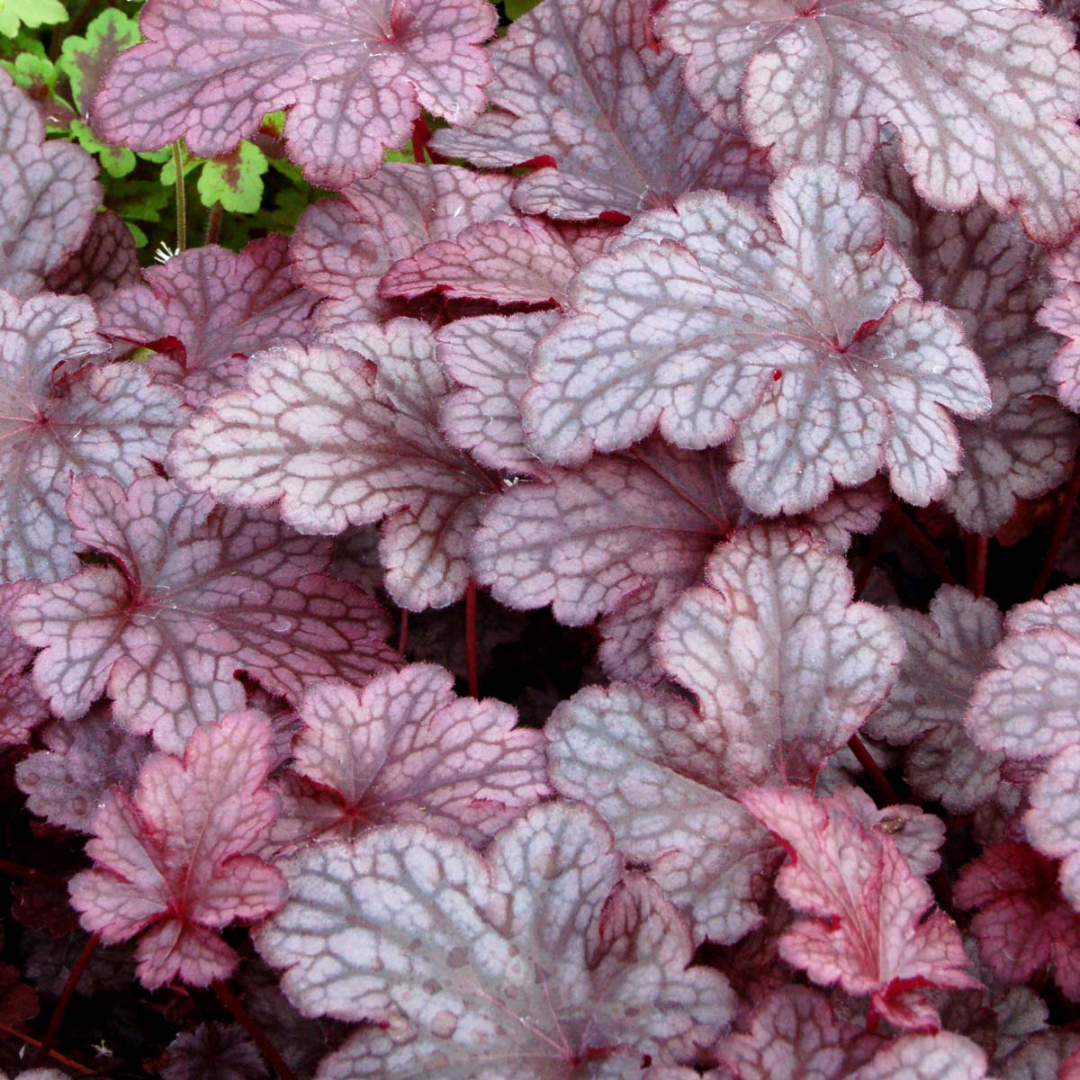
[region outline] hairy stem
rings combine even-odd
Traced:
[[[58,1063],[69,1069],[82,1075],[91,1076],[97,1075],[95,1071],[54,1050],[50,1050],[48,1056]],[[0,1032],[17,1039],[28,1046],[37,1048],[43,1045],[38,1040],[23,1032],[0,1021]]]
[[[470,580],[467,589],[465,599],[465,616],[466,666],[468,693],[473,698],[479,698],[476,630],[476,585]]]
[[[281,1080],[296,1080],[295,1076],[261,1028],[250,1015],[240,1002],[232,993],[224,982],[219,980],[212,983],[212,988],[219,999],[236,1021],[251,1038]]]
[[[224,212],[223,207],[221,203],[215,203],[210,210],[207,223],[204,242],[206,245],[217,244],[219,240]]]
[[[187,248],[186,189],[183,167],[183,154],[180,142],[178,141],[173,144],[173,159],[175,172],[177,235],[176,251],[181,252]]]
[[[875,800],[882,806],[899,804],[902,800],[869,752],[857,734],[849,739],[847,744],[863,769],[867,776],[868,781],[873,790]]]
[[[967,563],[966,572],[967,587],[977,598],[985,595],[988,552],[988,538],[983,536],[970,535],[965,538],[966,559]]]
[[[408,611],[402,608],[400,614],[401,616],[397,651],[404,655],[407,644],[409,628]]]
[[[34,1068],[44,1067],[50,1055],[62,1022],[78,984],[88,965],[100,940],[100,934],[95,932],[88,938],[87,942],[72,968],[52,1015],[45,1035],[39,1047],[35,1059]]]

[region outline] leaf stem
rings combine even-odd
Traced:
[[[476,629],[476,587],[474,582],[470,581],[467,587],[465,598],[465,622],[466,666],[468,693],[473,698],[479,699]]]
[[[850,737],[847,744],[866,774],[879,805],[884,806],[899,804],[902,800],[869,752],[857,734]]]
[[[91,1076],[96,1075],[95,1071],[54,1050],[49,1050],[49,1056],[61,1065],[82,1075]],[[0,1032],[8,1035],[21,1041],[26,1045],[37,1048],[43,1045],[38,1040],[27,1034],[0,1021]]]
[[[219,999],[232,1016],[252,1039],[281,1080],[296,1080],[295,1076],[263,1031],[223,981],[218,980],[212,984],[212,988]]]
[[[408,640],[409,624],[408,616],[409,614],[406,609],[401,609],[401,615],[398,644],[397,650],[400,654],[404,655]]]
[[[968,534],[965,538],[966,560],[966,577],[967,587],[977,598],[985,595],[988,552],[988,537]]]
[[[414,122],[413,129],[412,143],[414,160],[416,164],[425,164],[427,160],[426,153],[432,132],[421,114]]]
[[[206,227],[204,244],[208,245],[217,244],[219,240],[224,212],[223,205],[219,202],[213,205],[210,210]]]
[[[5,859],[0,859],[0,875],[5,875],[67,893],[68,884],[66,879],[15,863]]]
[[[34,1063],[34,1068],[43,1068],[50,1055],[62,1022],[77,986],[89,963],[100,940],[100,933],[92,933],[70,972],[51,1018],[45,1035],[39,1047]]]
[[[891,514],[892,504],[883,513],[877,529],[874,534],[868,551],[861,564],[854,583],[854,599],[859,599],[868,584],[870,575],[877,564],[886,545],[896,529],[895,517]]]
[[[1032,586],[1029,599],[1041,599],[1055,567],[1067,534],[1070,522],[1080,491],[1080,451],[1073,462],[1072,472],[1061,501],[1048,548],[1039,572]]]
[[[943,583],[957,586],[959,582],[948,566],[940,551],[912,518],[897,504],[893,504],[887,512],[894,515],[895,522],[908,536]]]
[[[177,238],[176,251],[180,252],[186,249],[187,245],[186,196],[186,188],[183,167],[183,154],[180,141],[173,143],[173,157],[175,173],[176,195]]]

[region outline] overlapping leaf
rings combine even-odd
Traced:
[[[884,146],[876,171],[876,186],[889,197],[897,244],[928,299],[944,303],[961,319],[969,342],[985,367],[994,399],[990,414],[974,422],[960,419],[956,425],[963,450],[962,470],[952,481],[944,502],[964,529],[992,536],[1015,512],[1018,499],[1038,498],[1062,482],[1077,445],[1077,424],[1053,399],[1053,386],[1046,371],[1053,351],[1052,337],[1038,329],[1034,318],[1046,293],[1043,253],[1026,237],[1016,219],[1000,219],[984,202],[962,215],[930,210],[919,198],[899,163],[895,144]]]
[[[449,297],[486,299],[502,304],[541,304],[552,301],[565,306],[569,282],[580,268],[604,252],[617,232],[611,228],[552,223],[538,218],[526,218],[517,223],[500,220],[480,224],[464,230],[456,239],[429,244],[411,257],[397,261],[381,282],[379,292],[386,297],[413,298],[435,290]]]
[[[940,799],[952,813],[967,813],[993,798],[1001,782],[1000,769],[1004,755],[980,750],[967,735],[963,723],[968,698],[977,677],[990,665],[990,654],[1002,637],[1002,617],[996,605],[959,587],[943,586],[934,597],[928,615],[906,610],[891,611],[905,638],[907,653],[894,689],[866,723],[866,733],[897,746],[907,746],[905,776],[921,798]]]
[[[1054,291],[1037,316],[1041,325],[1067,340],[1060,346],[1050,365],[1050,374],[1061,401],[1074,412],[1080,411],[1080,312],[1080,238],[1074,238],[1071,243],[1051,256],[1049,266],[1055,280]]]
[[[69,505],[77,543],[111,557],[112,565],[89,565],[63,582],[38,588],[16,603],[11,622],[24,641],[44,649],[35,662],[35,682],[59,718],[76,719],[104,692],[112,698],[114,718],[131,732],[151,732],[158,746],[178,752],[195,729],[245,705],[244,688],[235,676],[241,669],[271,691],[295,703],[311,682],[335,676],[362,682],[394,662],[395,656],[382,642],[390,627],[379,607],[355,587],[323,575],[331,559],[330,543],[297,535],[268,514],[216,508],[212,500],[187,494],[158,476],[137,479],[126,493],[112,480],[86,476],[75,482]]]
[[[592,806],[611,828],[621,851],[634,862],[649,864],[649,872],[674,902],[690,916],[695,939],[733,944],[762,921],[759,904],[765,897],[780,853],[769,837],[730,795],[733,790],[717,778],[723,775],[725,731],[713,716],[698,716],[686,702],[616,683],[609,688],[588,687],[558,706],[546,726],[552,780],[560,794]]]
[[[826,758],[845,743],[884,698],[895,680],[904,649],[901,633],[887,613],[863,603],[852,603],[853,582],[844,562],[804,531],[793,527],[754,526],[717,550],[707,562],[704,585],[685,592],[662,616],[655,635],[656,653],[666,673],[698,696],[700,712],[725,733],[715,748],[714,774],[717,786],[729,791],[772,781],[811,786]]]
[[[251,852],[277,814],[277,803],[265,784],[271,761],[269,722],[256,712],[238,712],[193,733],[181,758],[162,753],[152,755],[141,768],[134,798],[114,789],[94,819],[94,837],[86,846],[96,868],[77,874],[70,883],[71,899],[86,930],[100,933],[105,943],[117,943],[142,933],[137,950],[139,977],[145,987],[155,989],[178,977],[198,987],[229,976],[239,959],[218,932],[234,921],[256,922],[280,906],[287,898],[282,875]]]
[[[239,254],[211,245],[182,252],[162,266],[144,270],[145,283],[126,288],[110,297],[101,307],[101,332],[116,340],[156,350],[148,366],[158,379],[182,387],[189,404],[200,405],[218,394],[241,386],[248,356],[285,338],[304,338],[309,326],[309,314],[318,297],[294,284],[288,265],[288,240],[281,235],[252,242]]]
[[[1080,917],[1062,898],[1055,883],[1056,871],[1052,863],[1025,844],[1008,841],[990,847],[983,856],[965,867],[952,893],[955,903],[963,909],[978,909],[970,927],[979,945],[980,959],[1001,982],[1012,985],[1027,983],[1035,973],[1051,965],[1054,979],[1068,999],[1080,1000]]]
[[[432,145],[441,152],[487,167],[508,167],[548,158],[553,166],[536,170],[521,181],[514,194],[514,205],[528,213],[546,213],[557,218],[587,220],[611,211],[631,217],[642,210],[667,204],[687,190],[721,187],[745,197],[761,196],[770,175],[764,156],[752,150],[734,122],[725,130],[697,109],[683,83],[683,61],[657,48],[650,26],[650,0],[548,0],[520,20],[489,51],[497,74],[488,96],[496,108],[482,116],[470,130],[437,132]]]
[[[1023,822],[1033,845],[1049,856],[1063,860],[1059,869],[1062,892],[1076,910],[1080,911],[1080,780],[1080,740],[1055,755],[1044,774],[1034,785],[1031,792],[1031,807]]]
[[[480,175],[461,167],[388,163],[368,180],[347,187],[339,200],[324,200],[306,210],[299,221],[291,249],[295,275],[304,286],[327,299],[318,312],[319,325],[329,328],[398,314],[397,306],[378,297],[379,283],[396,261],[407,259],[428,244],[450,240],[472,225],[497,220],[513,221],[516,217],[510,207],[513,179],[499,175]]]
[[[283,786],[283,813],[272,840],[278,846],[318,837],[321,841],[347,838],[379,824],[415,822],[480,845],[536,800],[549,794],[540,732],[517,728],[515,709],[494,700],[457,699],[451,673],[432,664],[413,664],[395,673],[375,678],[361,692],[345,684],[323,683],[308,691],[298,710],[305,727],[295,743],[292,768],[304,781]]]
[[[11,631],[8,621],[13,606],[29,587],[28,582],[0,585],[0,746],[17,746],[26,741],[31,731],[47,718],[48,712],[44,702],[34,689],[28,670],[34,652]]]
[[[834,799],[815,800],[808,791],[759,788],[744,792],[740,799],[787,847],[793,861],[782,869],[776,883],[779,892],[794,908],[811,916],[797,921],[780,939],[780,954],[821,986],[836,984],[849,995],[870,994],[871,1011],[901,1028],[938,1028],[936,1008],[918,987],[976,989],[981,985],[966,972],[967,960],[958,930],[942,911],[929,912],[934,898],[924,880],[915,876],[888,836],[870,833]]]
[[[261,353],[247,370],[247,389],[220,397],[176,438],[169,469],[190,488],[232,505],[268,506],[279,501],[282,519],[305,531],[331,533],[384,519],[380,549],[388,589],[397,604],[413,610],[449,605],[463,595],[470,575],[466,555],[482,504],[497,486],[468,456],[448,446],[438,427],[438,408],[450,385],[436,361],[434,336],[424,323],[398,319],[384,328],[371,324],[355,328],[348,339],[356,354],[333,346],[284,346]]]
[[[620,881],[622,865],[604,825],[585,809],[554,803],[535,808],[501,833],[483,859],[460,840],[439,836],[418,826],[382,828],[351,842],[312,847],[285,864],[291,902],[257,932],[258,949],[273,965],[286,968],[282,988],[304,1012],[384,1024],[359,1031],[323,1068],[324,1076],[419,1075],[440,1078],[550,1080],[574,1077],[585,1062],[598,1078],[639,1072],[646,1054],[656,1066],[689,1061],[726,1026],[735,1000],[724,978],[714,970],[688,966],[693,951],[683,923],[655,885],[634,874]]]
[[[809,4],[792,0],[673,0],[658,17],[656,28],[665,45],[687,57],[687,86],[706,111],[729,112],[741,91],[741,112],[750,135],[778,166],[793,161],[827,161],[857,173],[875,151],[881,124],[894,124],[901,137],[903,162],[923,196],[942,209],[966,209],[981,195],[1000,214],[1018,210],[1028,232],[1039,241],[1063,240],[1080,219],[1080,137],[1074,121],[1080,116],[1080,57],[1074,51],[1074,35],[1060,23],[1043,15],[1033,0],[817,0]]]
[[[139,278],[139,259],[132,234],[119,216],[110,210],[95,215],[81,247],[47,274],[45,283],[48,289],[55,292],[74,295],[86,294],[99,303],[117,289],[137,282]]]
[[[267,1073],[265,1063],[258,1050],[239,1025],[203,1022],[192,1031],[180,1033],[168,1046],[168,1065],[160,1071],[164,1080],[265,1080]]]
[[[403,146],[422,108],[445,119],[467,122],[480,112],[492,69],[479,45],[494,31],[497,15],[487,0],[443,0],[437,6],[420,0],[357,0],[344,9],[336,0],[269,0],[254,7],[242,0],[151,0],[143,10],[139,26],[146,41],[121,54],[111,65],[93,107],[94,124],[105,137],[138,150],[154,150],[183,137],[190,151],[207,159],[226,153],[257,131],[264,114],[285,107],[290,111],[284,128],[291,158],[303,167],[309,182],[336,189],[378,170],[386,148]]]
[[[578,465],[594,450],[623,449],[658,428],[663,437],[686,449],[717,445],[738,433],[732,482],[749,505],[760,513],[797,513],[821,504],[836,483],[856,486],[884,468],[900,497],[921,506],[944,493],[950,475],[960,468],[960,445],[946,409],[973,418],[990,409],[989,391],[978,360],[964,343],[961,328],[940,306],[917,301],[918,288],[887,238],[883,204],[861,192],[854,180],[827,167],[793,169],[773,186],[770,220],[748,206],[712,192],[683,196],[674,211],[656,211],[627,227],[609,254],[590,263],[570,285],[571,305],[581,313],[561,322],[537,347],[533,376],[538,385],[525,396],[525,417],[535,450],[549,460]]]
[[[845,1080],[988,1080],[987,1060],[984,1051],[972,1041],[947,1031],[932,1034],[902,1036],[878,1053],[873,1060],[848,1076]]]
[[[979,678],[975,684],[964,723],[975,742],[985,750],[1000,752],[1011,758],[1030,760],[1052,754],[1080,741],[1080,586],[1059,589],[1042,600],[1021,605],[1010,611],[1005,624],[1005,637],[992,656],[994,666]]]
[[[147,371],[130,362],[101,366],[83,362],[104,350],[89,299],[43,293],[25,302],[0,291],[0,385],[6,402],[0,425],[0,570],[5,581],[33,577],[52,582],[74,571],[77,564],[65,504],[73,475],[84,473],[104,474],[126,485],[164,458],[168,442],[185,415],[176,392],[151,385]]]
[[[15,86],[6,71],[0,73],[0,187],[4,192],[4,211],[0,221],[0,288],[28,298],[41,289],[46,275],[80,247],[101,197],[94,160],[81,149],[64,141],[45,142],[45,126],[36,108],[24,92]]]

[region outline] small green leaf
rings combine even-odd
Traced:
[[[136,163],[135,154],[128,148],[108,144],[100,140],[89,126],[81,121],[73,120],[70,127],[71,133],[82,147],[90,153],[97,155],[103,168],[109,175],[119,178],[125,176],[134,170]]]
[[[58,72],[55,66],[47,57],[34,55],[30,53],[21,53],[12,61],[4,61],[0,63],[9,73],[17,85],[39,96],[46,94],[50,96],[54,93]]]
[[[147,234],[141,228],[130,221],[125,221],[126,226],[132,235],[136,248],[140,249],[146,246],[149,242]]]
[[[87,28],[85,36],[73,36],[65,39],[57,65],[69,78],[75,103],[85,114],[98,89],[106,68],[117,55],[140,41],[141,37],[136,20],[116,8],[108,8],[93,19]]]
[[[236,150],[224,156],[207,161],[199,177],[198,190],[204,206],[210,207],[217,203],[221,204],[224,210],[237,213],[253,213],[260,208],[264,185],[261,177],[267,171],[268,165],[265,155],[250,142],[243,141]]]
[[[508,18],[512,20],[516,20],[536,7],[542,0],[504,0],[504,9]]]
[[[131,220],[159,223],[161,219],[161,211],[172,202],[170,193],[164,190],[160,184],[152,181],[130,179],[110,180],[106,182],[105,205],[112,209],[130,225]]]
[[[13,37],[19,32],[20,24],[30,27],[58,24],[67,21],[69,15],[61,0],[0,0],[0,33],[8,37]]]

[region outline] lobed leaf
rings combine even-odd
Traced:
[[[717,778],[722,775],[724,730],[712,717],[698,716],[686,702],[617,683],[607,688],[587,687],[557,707],[545,727],[552,781],[559,793],[594,808],[612,830],[619,848],[630,861],[647,865],[649,874],[690,918],[694,940],[733,944],[763,921],[759,905],[766,898],[778,853],[774,844]]]
[[[777,780],[812,787],[826,758],[845,744],[888,693],[904,654],[902,635],[890,616],[868,604],[852,603],[853,583],[844,561],[800,529],[788,526],[756,526],[736,536],[711,556],[705,570],[706,585],[686,591],[661,617],[654,640],[657,657],[666,673],[697,696],[700,711],[724,734],[715,752],[717,785],[729,791]]]
[[[502,168],[536,162],[544,165],[522,178],[514,193],[514,205],[525,213],[586,221],[608,213],[631,216],[653,207],[666,205],[688,190],[721,188],[747,198],[759,200],[772,176],[764,155],[751,149],[735,121],[722,127],[700,112],[685,89],[682,61],[657,47],[650,25],[650,0],[549,0],[514,24],[489,50],[496,74],[488,95],[494,107],[466,130],[451,129],[437,132],[431,143],[436,151],[486,167]]]
[[[878,1053],[871,1062],[850,1075],[846,1080],[988,1080],[986,1054],[973,1041],[944,1030],[933,1034],[904,1035]]]
[[[1080,911],[1080,806],[1076,795],[1080,790],[1080,740],[1054,755],[1045,772],[1032,787],[1030,795],[1030,808],[1024,818],[1024,826],[1032,844],[1041,852],[1062,861],[1059,873],[1062,892],[1075,910]]]
[[[291,158],[302,166],[310,183],[338,189],[379,169],[385,149],[404,145],[422,108],[445,119],[468,121],[480,112],[492,71],[479,45],[495,31],[496,12],[485,0],[446,0],[434,6],[421,0],[357,0],[346,9],[334,0],[270,0],[254,6],[249,0],[152,0],[143,8],[139,25],[145,41],[115,58],[92,108],[95,125],[105,138],[141,150],[156,150],[183,137],[190,152],[208,159],[233,151],[241,140],[255,134],[265,113],[287,108],[285,135]]]
[[[117,289],[136,283],[139,279],[140,269],[137,251],[132,234],[120,217],[112,211],[105,211],[95,215],[81,247],[47,274],[45,284],[49,291],[71,295],[86,294],[98,305]]]
[[[438,408],[450,385],[436,361],[434,336],[422,322],[398,319],[384,328],[371,324],[355,328],[349,342],[355,354],[332,345],[309,346],[287,345],[263,352],[249,367],[246,388],[218,399],[175,439],[168,467],[191,490],[209,493],[227,504],[265,507],[277,502],[284,522],[304,531],[332,534],[385,519],[380,547],[388,591],[398,604],[413,610],[446,606],[463,596],[470,575],[466,555],[479,512],[496,485],[470,458],[449,446],[438,428]]]
[[[157,746],[179,752],[195,729],[245,705],[244,689],[235,674],[242,670],[269,690],[296,704],[309,684],[328,677],[344,677],[360,683],[394,663],[396,655],[381,643],[390,628],[380,608],[357,588],[323,575],[331,558],[330,544],[294,534],[268,514],[216,508],[212,500],[184,493],[172,483],[155,476],[137,479],[126,492],[112,480],[96,477],[76,479],[69,505],[78,543],[111,557],[109,565],[89,565],[61,583],[39,587],[16,603],[11,624],[25,641],[44,650],[34,663],[35,682],[59,718],[71,720],[83,715],[99,694],[108,693],[116,721],[134,733],[152,733]]]
[[[3,71],[0,75],[0,185],[4,192],[4,212],[0,222],[0,288],[27,298],[41,290],[46,276],[81,246],[102,195],[93,159],[78,147],[62,141],[45,141],[45,124],[30,98],[14,85],[9,75]],[[36,8],[40,0],[31,0]]]
[[[239,255],[212,244],[179,253],[164,265],[143,271],[144,284],[133,285],[112,295],[101,305],[101,332],[114,340],[155,350],[148,366],[157,379],[181,387],[190,406],[202,405],[218,394],[241,386],[248,356],[285,338],[302,338],[308,333],[310,312],[318,297],[295,284],[289,268],[287,239],[279,234],[251,242]]]
[[[109,65],[119,54],[135,45],[140,39],[137,21],[117,8],[107,8],[95,16],[86,27],[85,35],[68,35],[63,38],[58,66],[68,78],[74,103],[83,117],[87,115]]]
[[[277,814],[277,804],[265,784],[270,767],[270,728],[266,718],[254,712],[237,712],[192,733],[182,759],[166,753],[153,754],[143,764],[134,798],[115,788],[94,818],[94,836],[86,846],[96,868],[78,873],[70,883],[71,900],[86,931],[100,933],[103,941],[112,945],[144,932],[137,949],[139,979],[151,990],[178,978],[198,987],[229,976],[239,959],[217,932],[234,921],[256,922],[283,904],[287,896],[282,875],[250,852]]]
[[[412,664],[400,671],[377,677],[359,691],[345,684],[321,683],[308,690],[298,710],[305,727],[295,742],[292,769],[308,783],[283,789],[283,811],[272,840],[278,845],[346,839],[379,824],[420,823],[480,846],[524,809],[549,794],[540,732],[516,727],[516,710],[495,700],[478,701],[454,695],[452,674],[432,664]]]
[[[27,670],[34,652],[12,632],[9,621],[13,606],[31,587],[29,582],[0,585],[0,746],[18,746],[26,742],[32,730],[48,717],[47,707],[34,688]]]
[[[689,967],[692,949],[684,926],[656,886],[633,874],[620,882],[621,861],[611,849],[611,834],[590,812],[563,804],[537,806],[499,835],[483,859],[462,842],[415,826],[380,828],[352,842],[311,847],[285,864],[291,902],[257,932],[257,948],[270,963],[287,969],[281,981],[286,993],[308,1014],[327,1014],[349,1020],[371,1019],[385,1026],[360,1029],[322,1068],[325,1075],[417,1075],[495,1080],[510,1075],[535,1080],[574,1076],[586,1060],[612,1077],[639,1070],[645,1054],[658,1066],[691,1060],[729,1021],[734,1000],[725,978],[709,968]]]
[[[532,388],[523,401],[532,446],[547,460],[579,465],[593,451],[623,449],[653,431],[681,447],[700,448],[723,443],[737,433],[732,483],[752,509],[765,514],[801,512],[822,504],[835,484],[859,485],[884,467],[897,494],[920,506],[941,495],[960,464],[960,447],[946,409],[973,418],[990,409],[989,391],[977,359],[965,345],[959,326],[940,306],[915,301],[918,288],[887,239],[882,203],[860,192],[854,180],[827,167],[793,169],[774,185],[770,203],[775,223],[751,208],[713,192],[683,196],[672,211],[656,211],[626,228],[609,254],[590,263],[570,285],[571,304],[580,313],[564,320],[537,346]]]
[[[89,299],[42,293],[25,302],[0,291],[0,384],[6,404],[0,426],[0,572],[4,581],[33,577],[52,582],[76,570],[75,546],[64,506],[75,474],[98,474],[125,484],[152,471],[153,463],[163,460],[168,442],[185,415],[175,391],[151,385],[147,371],[132,363],[101,365],[85,362],[104,350]]]
[[[1039,324],[1065,339],[1050,362],[1049,374],[1061,403],[1074,412],[1080,411],[1080,347],[1077,340],[1080,336],[1080,239],[1074,237],[1069,244],[1054,253],[1049,260],[1049,266],[1054,278],[1054,290],[1038,314]]]
[[[902,1029],[939,1028],[938,1012],[918,987],[936,986],[957,989],[978,989],[981,985],[966,972],[967,960],[957,928],[942,911],[929,912],[934,898],[924,880],[915,876],[888,836],[870,832],[846,811],[843,803],[832,799],[816,800],[808,791],[760,788],[745,791],[740,797],[743,804],[779,838],[793,858],[777,877],[777,891],[794,907],[811,917],[798,920],[780,939],[781,956],[822,986],[836,984],[849,995],[870,994],[871,1011]],[[870,1065],[864,1079],[878,1075]]]
[[[981,195],[997,213],[1018,212],[1028,232],[1036,241],[1052,243],[1065,239],[1080,219],[1080,137],[1074,121],[1080,116],[1080,57],[1074,52],[1074,36],[1063,25],[1043,15],[1036,0],[818,0],[811,4],[797,0],[672,0],[656,19],[656,31],[667,46],[687,58],[686,84],[702,109],[723,114],[731,109],[738,93],[748,133],[778,167],[793,161],[826,161],[857,174],[875,151],[881,125],[892,124],[900,134],[902,160],[921,196],[942,209],[965,210]]]

